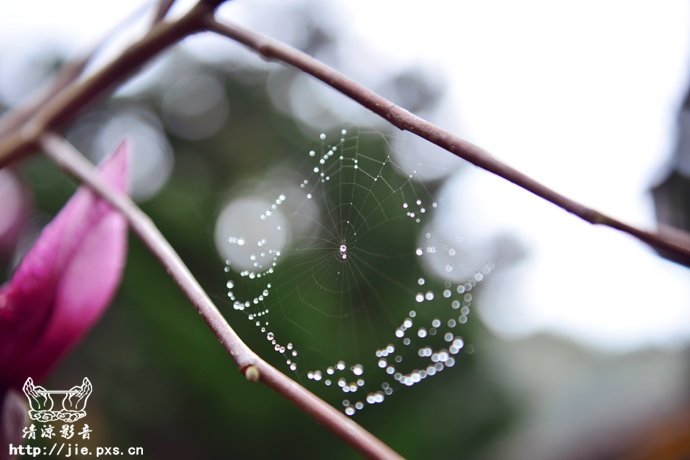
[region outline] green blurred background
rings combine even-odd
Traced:
[[[140,150],[158,154],[160,178],[140,181],[139,204],[162,231],[238,333],[261,356],[331,402],[340,403],[302,373],[293,374],[245,314],[234,310],[227,297],[225,265],[214,244],[214,227],[222,207],[237,190],[248,187],[272,167],[305,152],[318,132],[337,130],[352,121],[339,118],[338,111],[348,112],[328,89],[314,90],[307,76],[234,50],[221,62],[200,61],[184,45],[166,53],[131,84],[84,112],[64,132],[74,145],[96,162],[123,133],[137,135]],[[686,436],[689,369],[686,351],[649,348],[618,354],[582,348],[563,338],[544,334],[513,340],[494,336],[473,314],[461,333],[475,353],[462,355],[454,367],[357,414],[356,420],[405,457],[479,459],[563,458],[576,459],[630,458],[629,448],[651,436]],[[88,422],[93,430],[92,439],[79,445],[97,446],[144,447],[144,458],[357,458],[358,454],[263,385],[249,384],[171,279],[136,238],[131,237],[126,272],[116,300],[96,327],[43,384],[48,389],[70,388],[87,376],[95,387],[88,404]],[[5,278],[38,230],[62,207],[77,186],[46,159],[34,154],[16,168],[34,199],[15,252],[2,253]],[[442,78],[419,67],[386,77],[374,89],[414,112],[432,119],[445,90]],[[308,9],[275,20],[277,25],[298,24],[296,46],[340,69],[340,56],[334,50],[339,35]],[[53,72],[66,58],[57,51],[29,57],[22,73],[37,81]],[[524,252],[509,237],[496,243],[497,271],[517,267]],[[200,78],[218,96],[193,109],[200,99],[185,91],[181,83]],[[322,343],[320,353],[331,356],[340,343],[333,341]],[[388,154],[376,141],[368,155],[381,158]],[[482,309],[482,286],[474,293],[474,309]],[[401,264],[397,269],[412,274],[419,268]],[[685,458],[644,456],[634,448],[632,458]],[[187,112],[174,109],[180,104],[193,107]],[[311,330],[322,332],[316,316]],[[434,194],[440,183],[432,181],[428,185]],[[585,298],[587,293],[575,288],[573,294]],[[594,322],[597,312],[582,312]],[[361,117],[364,125],[378,122]],[[382,123],[375,127],[392,134]]]

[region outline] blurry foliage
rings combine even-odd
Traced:
[[[88,405],[88,421],[93,430],[90,446],[143,446],[146,458],[358,458],[352,450],[264,385],[248,383],[197,313],[164,270],[136,238],[131,238],[127,266],[120,291],[109,311],[83,343],[66,360],[44,386],[67,389],[87,375],[95,387]],[[175,153],[175,168],[167,184],[156,196],[141,204],[216,303],[243,340],[278,369],[290,373],[285,363],[244,315],[233,310],[225,294],[226,275],[213,243],[213,225],[229,188],[262,172],[269,165],[279,164],[310,141],[294,120],[275,110],[265,86],[267,75],[246,69],[224,71],[193,63],[188,56],[178,61],[171,75],[185,76],[190,67],[218,78],[226,89],[230,110],[225,125],[217,134],[199,141],[188,141],[166,133]],[[511,404],[481,368],[482,349],[471,355],[460,356],[455,367],[415,386],[395,393],[381,405],[366,407],[355,419],[407,458],[477,458],[490,443],[505,430],[514,415]],[[37,212],[55,215],[77,186],[40,155],[24,160],[20,171],[35,193]],[[160,97],[150,91],[139,98],[116,98],[91,109],[106,112],[126,106],[142,106],[160,115]],[[467,343],[487,332],[474,316],[462,331]],[[420,77],[414,75],[397,78],[401,91]],[[412,272],[411,267],[399,266],[395,270]],[[428,88],[415,97],[427,97]],[[310,388],[319,394],[324,388]]]

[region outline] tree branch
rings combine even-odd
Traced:
[[[158,0],[157,3],[156,8],[152,22],[152,25],[157,23],[163,20],[172,6],[175,0]]]
[[[497,159],[484,150],[446,131],[398,106],[301,51],[254,31],[232,24],[223,24],[208,15],[206,27],[210,30],[239,42],[269,59],[275,59],[291,65],[313,76],[346,95],[402,130],[407,130],[484,169],[515,184],[552,203],[590,223],[604,225],[632,235],[653,247],[662,254],[673,255],[672,259],[690,267],[690,234],[676,228],[674,233],[686,236],[675,237],[668,233],[661,234],[645,231],[622,222],[583,205],[560,194]]]
[[[47,84],[31,94],[30,98],[15,108],[10,110],[0,118],[0,138],[19,128],[25,123],[42,107],[56,95],[75,80],[82,73],[92,56],[92,51],[86,55],[70,62],[61,67],[55,76]]]
[[[128,17],[114,29],[110,31],[97,43],[82,55],[65,63],[48,82],[30,94],[29,98],[1,115],[0,119],[0,138],[19,128],[25,123],[58,94],[81,76],[89,63],[103,45],[110,38],[124,25],[133,20],[144,9],[140,9]],[[164,8],[160,5],[159,9]]]
[[[132,74],[159,52],[187,36],[202,31],[205,17],[212,16],[215,6],[201,0],[186,14],[177,21],[170,23],[163,21],[156,23],[143,38],[133,44],[113,61],[86,80],[69,85],[47,102],[28,120],[22,125],[0,138],[0,168],[38,149],[39,137],[46,132],[56,131],[74,118],[78,113],[99,96]]]
[[[130,198],[112,189],[94,174],[92,165],[70,144],[62,137],[52,133],[40,135],[39,143],[47,155],[63,169],[91,188],[125,216],[133,232],[155,256],[186,295],[249,381],[260,381],[281,395],[367,458],[376,459],[402,459],[397,453],[377,438],[343,414],[258,357],[237,335],[204,291],[175,251],[148,216],[142,212]]]

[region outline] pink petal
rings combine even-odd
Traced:
[[[29,376],[40,380],[52,367],[93,325],[105,310],[115,293],[120,281],[126,257],[127,226],[125,218],[87,188],[82,186],[55,218],[43,231],[34,245],[24,258],[10,281],[0,288],[0,381],[10,384],[20,384]],[[98,168],[98,176],[120,192],[127,189],[129,165],[129,144],[123,143]]]

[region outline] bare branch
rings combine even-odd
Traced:
[[[98,178],[93,171],[93,165],[62,137],[48,132],[39,138],[40,145],[59,166],[95,191],[126,217],[133,232],[155,256],[186,295],[232,357],[249,381],[260,381],[277,392],[367,458],[376,459],[402,459],[396,452],[346,416],[258,357],[237,335],[216,307],[177,254],[147,215],[143,213],[129,197],[114,190]]]
[[[0,138],[22,126],[43,106],[57,94],[79,77],[85,68],[92,56],[92,51],[84,56],[65,64],[49,82],[31,95],[29,100],[25,101],[16,108],[9,111],[0,118]]]
[[[183,38],[203,30],[204,18],[213,14],[213,6],[201,1],[185,15],[173,23],[160,22],[151,28],[143,38],[133,44],[112,62],[86,80],[69,85],[53,98],[32,117],[22,125],[0,138],[0,167],[34,151],[38,146],[38,139],[42,133],[57,130],[71,120],[85,107],[99,96],[132,74],[159,52]]]
[[[155,24],[161,21],[166,15],[172,6],[175,0],[158,0],[154,17],[153,18],[152,24]]]
[[[556,192],[533,179],[500,161],[484,150],[444,130],[398,106],[308,55],[285,44],[254,31],[232,24],[223,24],[208,16],[207,21],[207,29],[238,41],[267,58],[285,62],[319,79],[385,119],[400,129],[409,131],[480,167],[501,177],[535,194],[592,224],[599,224],[611,227],[634,236],[648,244],[661,253],[675,255],[674,260],[690,267],[690,245],[685,242],[690,240],[690,235],[676,228],[676,233],[686,234],[685,238],[669,238],[664,235],[645,231],[619,221],[583,205]]]
[[[21,103],[15,108],[9,110],[0,117],[0,138],[17,129],[25,123],[52,99],[68,86],[79,78],[98,51],[118,30],[131,21],[145,9],[141,8],[128,17],[114,29],[110,31],[96,44],[81,55],[65,63],[49,81],[30,94],[29,98]]]

